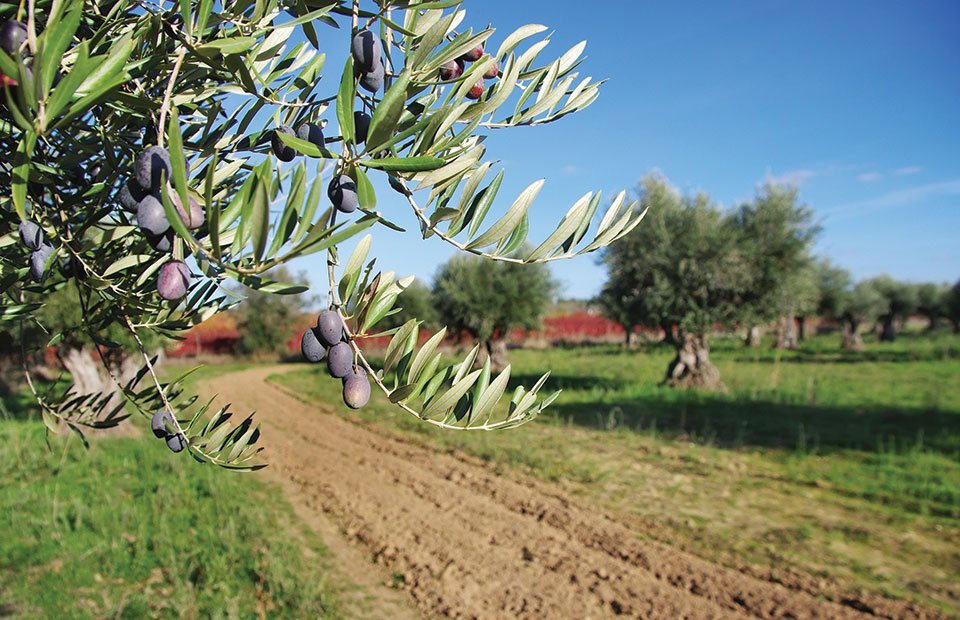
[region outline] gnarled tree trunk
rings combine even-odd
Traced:
[[[891,315],[884,315],[881,319],[881,326],[880,339],[881,341],[890,342],[894,341],[896,337],[896,329],[894,317]]]
[[[677,338],[675,334],[673,322],[667,321],[662,321],[660,325],[664,333],[663,343],[673,346],[677,346]]]
[[[508,365],[507,348],[507,342],[505,338],[491,338],[482,342],[477,357],[476,364],[481,367],[489,357],[490,363],[491,372],[500,372]]]
[[[806,316],[796,316],[797,326],[797,338],[799,342],[805,341],[806,337]]]
[[[624,326],[625,333],[624,346],[626,348],[632,348],[634,345],[634,336],[632,327]]]
[[[842,348],[845,350],[860,351],[864,351],[864,344],[861,336],[859,332],[859,323],[854,321],[848,321],[844,323],[843,333]]]
[[[788,349],[796,349],[798,345],[796,325],[792,316],[782,316],[778,325],[777,336],[777,340],[775,344],[775,348]]]
[[[676,355],[669,365],[664,382],[668,385],[675,387],[690,387],[716,391],[725,390],[725,385],[721,382],[719,370],[709,360],[709,348],[706,335],[700,334],[694,334],[681,331],[677,340],[676,349]]]
[[[751,325],[747,330],[747,334],[744,341],[745,346],[750,347],[759,347],[761,340],[761,332],[759,327]]]

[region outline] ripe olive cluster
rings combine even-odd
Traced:
[[[175,232],[168,221],[160,192],[165,191],[183,223],[191,230],[199,229],[205,222],[205,209],[190,195],[186,209],[182,204],[179,194],[173,189],[168,180],[172,171],[169,153],[164,147],[150,146],[140,153],[134,162],[134,175],[121,188],[118,199],[122,208],[135,215],[138,225],[153,248],[160,252],[168,252],[172,249]],[[163,299],[175,301],[184,297],[190,285],[191,276],[186,264],[178,260],[171,260],[160,267],[157,283],[157,291]]]
[[[155,436],[160,439],[164,439],[169,449],[175,453],[182,452],[187,445],[187,440],[183,433],[178,432],[172,433],[169,429],[175,427],[173,418],[169,412],[165,410],[161,410],[153,415],[151,422],[151,428]]]
[[[20,51],[27,37],[27,30],[24,23],[14,20],[8,20],[0,25],[0,49],[12,56],[19,51]],[[5,87],[15,87],[19,84],[15,79],[0,72],[0,88]]]
[[[371,393],[371,387],[365,370],[354,364],[354,356],[343,321],[338,313],[332,310],[327,310],[320,313],[316,326],[306,330],[301,341],[301,351],[305,359],[313,364],[326,360],[330,376],[343,380],[343,399],[346,405],[353,409],[359,409],[368,403]]]
[[[440,80],[449,81],[454,80],[460,77],[464,73],[466,62],[475,62],[481,60],[484,54],[484,49],[482,45],[477,45],[459,58],[449,61],[442,66],[439,71]],[[466,95],[469,99],[477,100],[483,95],[485,88],[484,79],[496,79],[500,74],[498,63],[495,60],[493,64],[471,88]]]

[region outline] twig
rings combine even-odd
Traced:
[[[171,98],[175,82],[185,57],[185,50],[181,50],[178,54],[166,88],[163,101],[161,105],[158,126],[158,146],[163,147],[165,134],[165,126],[166,116],[170,107]]]

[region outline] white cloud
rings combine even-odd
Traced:
[[[779,185],[783,184],[788,185],[799,186],[804,182],[817,176],[819,174],[815,171],[810,169],[799,169],[791,170],[775,175],[768,169],[764,179],[764,183]]]
[[[833,215],[854,211],[871,210],[894,207],[910,206],[932,198],[960,196],[960,178],[930,184],[922,185],[886,193],[869,199],[824,210],[823,213]]]
[[[579,173],[579,169],[576,165],[570,164],[566,164],[568,165],[563,166],[562,171],[565,175],[573,175]]]
[[[895,170],[894,174],[898,176],[907,176],[917,174],[923,171],[922,167],[918,166],[907,166]]]
[[[857,180],[861,182],[873,182],[882,179],[882,175],[880,173],[873,171],[857,175]]]

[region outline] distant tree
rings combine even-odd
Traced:
[[[899,328],[898,323],[902,325],[917,309],[919,304],[919,298],[917,289],[914,285],[896,280],[888,276],[879,276],[869,281],[872,286],[884,299],[886,303],[885,309],[878,317],[881,328],[880,340],[885,341],[894,341]]]
[[[269,274],[270,279],[302,286],[304,292],[282,295],[276,295],[252,289],[243,289],[244,300],[238,308],[238,328],[241,335],[238,348],[245,354],[278,353],[284,350],[287,341],[293,334],[301,316],[314,299],[305,292],[310,283],[303,272],[293,276],[286,267],[280,267]]]
[[[878,316],[883,316],[889,313],[889,303],[887,299],[872,281],[866,281],[857,284],[843,295],[841,316],[844,326],[842,345],[844,349],[858,351],[863,350],[864,346],[860,330],[863,323],[875,321]]]
[[[741,309],[751,278],[748,253],[741,247],[742,235],[736,219],[726,215],[703,194],[692,197],[682,197],[660,176],[646,176],[639,191],[642,205],[649,209],[644,223],[625,238],[605,251],[602,259],[608,270],[608,280],[599,299],[610,318],[629,316],[632,323],[655,328],[665,324],[676,325],[675,356],[668,366],[665,382],[671,385],[719,389],[723,387],[718,369],[710,362],[708,335],[715,325],[731,326],[742,317]]]
[[[817,280],[817,268],[812,259],[803,266],[787,276],[775,299],[776,304],[779,308],[779,318],[775,347],[780,348],[795,349],[800,341],[804,340],[806,335],[806,319],[810,314],[815,313],[819,302],[819,292]]]
[[[741,236],[740,247],[748,256],[750,283],[741,302],[742,321],[748,326],[747,345],[758,345],[758,326],[777,321],[779,325],[777,346],[796,347],[796,332],[793,321],[801,303],[807,303],[813,289],[810,275],[803,273],[811,265],[810,248],[820,228],[814,224],[812,210],[800,203],[797,190],[793,187],[768,184],[761,189],[753,200],[738,207],[731,217]]]
[[[949,285],[929,282],[919,284],[916,288],[918,300],[917,308],[917,312],[928,319],[928,330],[932,331],[937,328],[939,321],[947,316],[947,300],[950,289]]]
[[[817,303],[815,311],[819,317],[842,323],[847,297],[853,285],[853,280],[849,271],[841,267],[834,265],[826,258],[816,264]]]
[[[960,333],[960,279],[954,285],[947,290],[944,297],[944,316],[951,324],[955,333]]]
[[[660,240],[670,238],[673,233],[668,228],[669,223],[679,219],[684,208],[684,199],[666,180],[656,176],[648,176],[642,180],[637,192],[649,209],[641,230],[637,229],[628,238],[619,242],[615,251],[603,252],[599,261],[607,267],[608,278],[596,300],[605,316],[623,327],[626,334],[625,345],[630,346],[635,328],[639,326],[663,330],[665,343],[676,347],[675,323],[671,303],[673,296],[672,284],[657,267],[666,267],[663,263],[669,260],[665,244],[660,246]]]
[[[531,329],[539,327],[541,316],[551,302],[557,287],[547,267],[541,264],[526,265],[503,262],[486,261],[465,255],[456,255],[441,267],[435,281],[434,298],[438,315],[454,333],[466,332],[482,346],[476,363],[482,364],[489,356],[492,370],[501,370],[507,366],[507,336],[510,330],[517,327]]]
[[[415,318],[428,328],[437,328],[441,322],[435,306],[431,289],[417,279],[412,284],[399,294],[396,305],[400,311],[387,317],[379,323],[379,327],[385,330],[399,327],[408,321]]]

